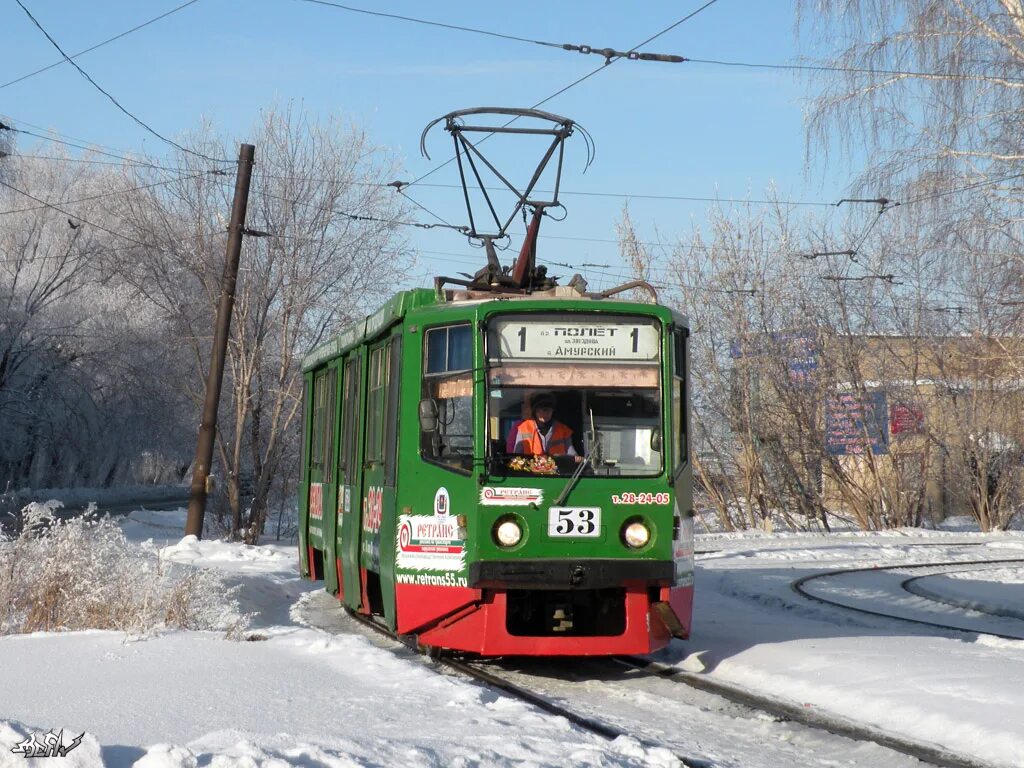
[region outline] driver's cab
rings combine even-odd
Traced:
[[[491,391],[491,424],[490,447],[498,470],[509,467],[509,459],[525,454],[522,443],[516,445],[516,438],[523,421],[534,418],[534,401],[541,396],[554,399],[553,420],[569,428],[575,454],[586,458],[590,466],[584,470],[588,474],[619,475],[655,475],[661,473],[661,455],[660,434],[661,417],[657,390],[609,388],[605,390],[577,389],[538,390],[521,387],[506,387]],[[571,474],[577,462],[573,457],[552,456],[559,471],[541,474],[563,474],[563,465]]]

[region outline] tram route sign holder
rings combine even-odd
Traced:
[[[493,331],[500,359],[507,360],[615,362],[613,361],[656,362],[659,356],[659,331],[653,324],[626,321],[534,320],[520,318],[496,321]]]

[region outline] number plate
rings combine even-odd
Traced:
[[[601,530],[601,509],[596,507],[549,507],[548,535],[552,537],[599,537]]]

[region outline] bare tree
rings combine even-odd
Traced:
[[[265,111],[250,140],[257,148],[247,226],[264,235],[247,237],[243,247],[217,443],[226,506],[225,528],[251,542],[264,531],[270,498],[285,484],[279,473],[286,456],[295,454],[302,389],[300,365],[303,353],[340,326],[376,305],[401,282],[409,258],[399,228],[405,206],[388,184],[394,178],[395,164],[360,131],[333,119],[318,124],[292,107]],[[231,149],[207,127],[187,143],[196,154],[176,157],[183,175],[112,206],[108,213],[131,226],[131,237],[153,247],[137,248],[132,261],[120,260],[110,266],[161,312],[170,330],[163,343],[190,356],[193,375],[179,382],[198,404],[208,359],[209,335],[220,287],[230,189],[219,173],[197,156],[227,157]],[[164,171],[136,167],[128,172],[135,183],[154,176],[168,180]]]
[[[91,223],[90,200],[118,192],[111,179],[83,164],[52,155],[40,158],[13,155],[6,159],[0,199],[3,225],[0,229],[0,422],[0,478],[13,485],[106,485],[135,478],[144,452],[152,457],[172,451],[174,428],[148,429],[153,423],[163,423],[174,407],[163,395],[157,368],[140,365],[147,355],[129,340],[138,335],[145,337],[145,319],[114,286],[104,284],[96,267],[110,234]],[[150,461],[150,476],[161,461]]]
[[[808,0],[801,4],[801,39],[830,51],[820,61],[831,69],[816,74],[810,84],[819,91],[812,104],[809,131],[810,145],[825,150],[863,148],[869,161],[860,178],[860,190],[899,199],[904,203],[894,214],[901,236],[904,281],[914,285],[920,337],[930,336],[930,349],[921,349],[922,367],[940,383],[927,395],[937,412],[955,414],[960,428],[929,428],[930,447],[942,457],[953,496],[963,496],[983,529],[1004,526],[1021,503],[1019,469],[1011,469],[1021,449],[1013,374],[1019,381],[1020,364],[1017,349],[1005,341],[1021,334],[1019,303],[1024,296],[1021,253],[1020,178],[1024,170],[1024,77],[1024,7],[1019,0]],[[972,342],[956,342],[957,336],[968,336]]]
[[[1019,75],[1024,57],[1024,17],[1020,0],[801,0],[801,39],[834,51],[821,62],[832,68],[827,74],[815,74],[814,86],[821,89],[813,104],[809,138],[827,146],[837,139],[849,146],[861,144],[871,150],[870,174],[889,182],[895,179],[931,184],[935,191],[944,191],[958,179],[993,181],[1002,175],[1018,173],[1022,159],[1020,115],[1024,102],[1024,79]]]

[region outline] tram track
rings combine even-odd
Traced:
[[[891,751],[939,768],[989,768],[987,763],[950,752],[940,747],[909,740],[872,726],[855,722],[795,703],[787,702],[639,656],[621,656],[604,659],[587,659],[592,663],[604,663],[611,679],[620,675],[623,668],[689,688],[720,699],[746,716],[789,723],[857,742],[872,743]],[[624,737],[634,739],[647,748],[661,748],[671,752],[687,768],[712,768],[717,762],[680,753],[678,746],[668,746],[650,738],[638,738],[636,730],[612,723],[608,718],[581,711],[557,700],[561,696],[540,691],[509,678],[517,676],[543,680],[534,673],[508,670],[501,661],[459,658],[448,653],[424,652],[411,637],[400,637],[370,618],[349,612],[344,613],[357,624],[390,641],[427,657],[438,666],[567,720],[582,729],[608,740]]]
[[[1014,634],[996,631],[990,628],[957,626],[940,621],[933,621],[850,604],[812,593],[806,585],[815,581],[863,573],[895,572],[928,569],[936,570],[936,573],[909,577],[900,581],[899,588],[906,594],[958,608],[986,614],[998,619],[1010,619],[1024,622],[1024,615],[1014,611],[982,610],[980,605],[936,595],[913,585],[922,578],[947,572],[977,571],[979,566],[990,566],[1024,564],[1024,558],[996,559],[918,563],[831,570],[801,577],[791,583],[791,589],[803,598],[825,605],[863,614],[931,627],[960,634],[985,635],[1011,640],[1024,640],[1024,629]]]
[[[551,714],[562,717],[580,728],[610,741],[623,737],[636,738],[644,747],[665,749],[673,754],[686,768],[712,768],[713,763],[702,759],[680,754],[671,748],[648,740],[638,739],[626,730],[600,719],[583,714],[501,676],[482,668],[480,664],[445,654],[426,653],[435,663],[472,679],[490,688],[495,689]],[[412,640],[395,635],[387,628],[365,616],[349,612],[349,616],[361,625],[396,642],[421,652]]]
[[[747,709],[768,715],[781,721],[789,721],[813,729],[823,731],[855,741],[875,743],[890,750],[941,768],[986,768],[987,764],[940,748],[900,737],[879,729],[778,699],[641,657],[624,656],[615,658],[611,661],[632,669],[642,670],[653,676],[672,681],[691,688],[718,696]]]

